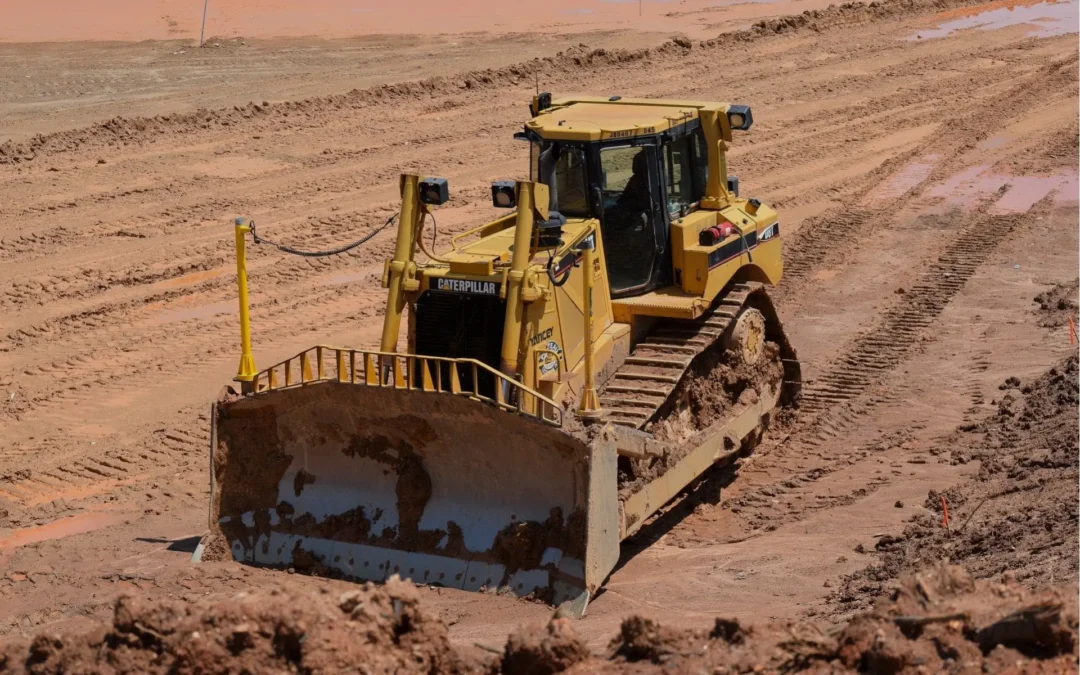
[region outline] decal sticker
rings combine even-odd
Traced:
[[[548,351],[538,354],[538,364],[541,375],[545,375],[556,370],[559,366],[559,361],[562,356],[562,351],[560,346],[555,340],[549,340],[544,347]]]
[[[763,242],[778,236],[780,233],[778,222],[769,226],[759,234],[758,239],[758,243]]]
[[[719,246],[708,254],[708,261],[710,269],[714,268],[737,257],[742,254],[752,250],[757,246],[758,240],[758,236],[756,231],[751,231],[742,237],[723,245]]]
[[[648,134],[655,133],[655,127],[644,127],[644,128],[625,130],[615,130],[610,133],[610,138],[625,138],[634,136],[640,134]]]
[[[444,277],[440,277],[436,279],[436,289],[440,291],[446,291],[458,293],[476,294],[483,295],[498,295],[499,287],[495,282],[448,278]]]
[[[543,331],[542,331],[530,338],[530,346],[535,346],[542,341],[547,340],[551,338],[553,334],[553,327],[550,327]]]

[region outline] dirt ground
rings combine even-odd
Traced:
[[[508,35],[230,40],[199,51],[188,38],[144,43],[0,44],[0,397],[0,640],[84,627],[112,618],[118,594],[182,602],[216,602],[259,587],[340,597],[350,584],[223,563],[188,563],[207,518],[209,406],[239,362],[231,218],[255,217],[263,235],[310,249],[354,241],[397,209],[397,176],[407,170],[448,177],[453,201],[438,210],[439,240],[490,217],[489,182],[524,175],[528,151],[513,139],[537,82],[550,91],[730,100],[754,106],[755,126],[735,141],[729,162],[745,193],[778,207],[784,228],[785,279],[772,293],[807,380],[804,404],[737,468],[714,472],[624,546],[620,564],[575,631],[591,651],[601,653],[629,615],[646,615],[672,630],[702,630],[720,615],[751,623],[808,619],[828,626],[850,615],[833,594],[890,553],[875,547],[941,515],[929,493],[956,496],[961,519],[986,495],[969,488],[989,472],[986,447],[973,440],[963,461],[951,450],[958,433],[991,438],[1006,395],[1022,410],[1026,387],[1076,352],[1067,320],[1047,320],[1043,306],[1075,308],[1078,260],[1076,23],[1051,19],[1077,3],[886,0],[827,8],[795,2],[757,3],[754,16],[695,32],[706,9],[684,16],[685,30],[611,25]],[[317,343],[374,346],[384,295],[377,282],[394,237],[389,230],[347,255],[312,261],[254,246],[249,261],[256,363],[268,366]],[[446,624],[449,643],[501,651],[513,625],[546,621],[550,608],[511,598],[420,588],[419,601]],[[1019,551],[1060,559],[1044,538],[1019,538]],[[1076,579],[1075,552],[1071,562],[1044,583],[1059,585]],[[1005,12],[1004,26],[974,28],[982,12]],[[664,42],[679,31],[695,41]],[[1068,471],[1052,462],[1038,472]]]

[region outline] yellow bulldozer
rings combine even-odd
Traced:
[[[379,581],[395,575],[424,584],[541,598],[580,616],[620,559],[620,543],[715,463],[729,460],[756,444],[778,407],[797,400],[800,368],[765,289],[781,280],[782,264],[778,214],[757,199],[740,197],[738,179],[729,173],[725,154],[734,132],[751,128],[750,107],[709,102],[583,97],[554,100],[546,93],[535,96],[520,138],[529,148],[530,180],[494,182],[491,202],[506,215],[452,237],[449,250],[431,251],[422,231],[434,208],[450,199],[447,180],[403,174],[394,256],[385,265],[386,310],[379,349],[317,346],[259,372],[250,354],[242,244],[247,225],[238,226],[243,351],[237,389],[226,388],[213,412],[211,530],[202,549],[243,562]]]

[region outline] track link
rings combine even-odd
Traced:
[[[801,378],[795,354],[784,335],[773,307],[761,283],[733,284],[727,293],[697,320],[665,319],[658,323],[642,341],[637,344],[623,364],[606,382],[600,391],[600,403],[612,423],[642,430],[653,419],[670,398],[695,359],[725,335],[743,307],[749,305],[764,311],[767,327],[767,339],[780,345],[785,372],[781,401],[791,400],[798,393]]]

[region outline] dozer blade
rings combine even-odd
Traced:
[[[357,580],[381,581],[395,574],[415,582],[468,590],[530,594],[556,604],[572,600],[571,611],[581,613],[620,555],[615,445],[604,435],[590,446],[554,426],[458,395],[320,382],[245,397],[223,396],[216,406],[212,439],[212,529],[219,528],[236,560],[253,564],[327,573],[330,569]]]

